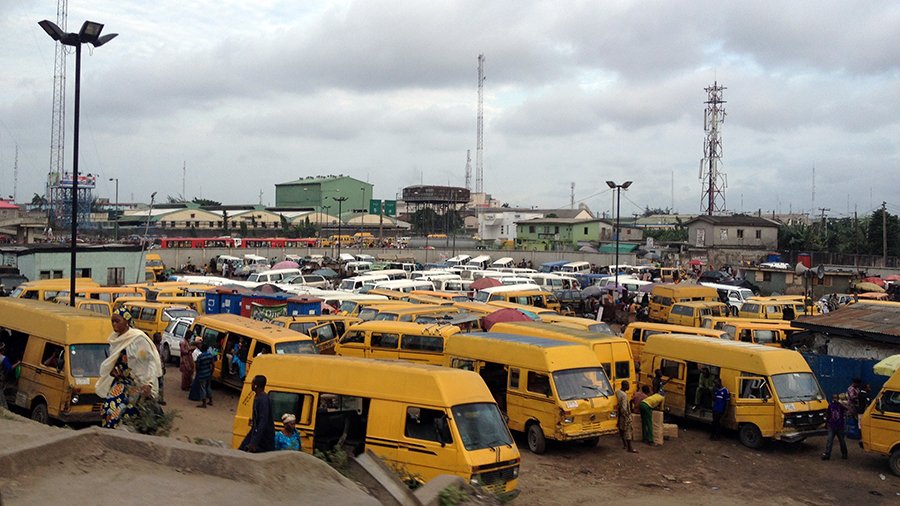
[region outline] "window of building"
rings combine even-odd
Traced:
[[[529,233],[535,233],[535,228],[532,224],[532,226],[529,226],[528,229]]]
[[[588,227],[584,227],[583,229],[583,233],[584,235],[588,235]]]
[[[124,267],[111,267],[107,269],[107,286],[116,286],[124,284]]]
[[[726,228],[721,228],[720,231],[720,240],[724,241],[728,240],[728,229]]]
[[[763,281],[765,281],[770,282],[772,279],[772,273],[770,272],[764,271],[763,274]]]
[[[559,228],[560,227],[556,226],[554,228],[554,233],[557,234],[559,233]]]
[[[736,234],[738,239],[743,239],[744,237],[744,230],[742,229],[737,229]]]

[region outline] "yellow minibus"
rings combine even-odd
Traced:
[[[889,467],[895,475],[900,476],[900,369],[897,369],[884,385],[874,401],[870,403],[859,419],[861,434],[860,446],[867,451],[889,456]]]
[[[257,356],[269,354],[282,355],[305,354],[316,354],[316,345],[309,336],[269,323],[230,314],[200,315],[194,321],[190,330],[190,335],[200,339],[216,351],[212,379],[230,387],[240,389],[243,383],[244,375]]]
[[[381,321],[370,321],[351,326],[339,340],[335,347],[336,355],[381,359],[404,360],[439,365],[443,365],[445,344],[449,337],[459,332],[460,328],[452,325],[422,325],[411,322]]]
[[[89,299],[78,297],[75,301],[75,308],[78,309],[92,312],[105,317],[110,317],[112,313],[112,304],[103,300]],[[69,297],[58,296],[55,300],[58,304],[69,305],[70,301]]]
[[[740,318],[735,318],[723,323],[721,329],[728,335],[722,337],[733,340],[780,347],[792,334],[801,330],[791,326],[789,321],[777,320],[766,320],[756,321]]]
[[[62,292],[68,293],[70,289],[70,279],[55,278],[41,280],[29,281],[19,284],[10,294],[10,298],[18,298],[31,299],[45,301],[51,301]],[[92,278],[76,278],[76,293],[80,288],[100,286]]]
[[[112,332],[110,318],[58,304],[7,297],[0,299],[0,338],[6,345],[5,354],[12,364],[19,363],[17,378],[8,378],[5,393],[9,404],[27,410],[33,420],[46,424],[52,419],[65,423],[78,422],[98,422],[101,418],[102,399],[95,394],[95,385],[100,373],[100,365],[108,355],[108,339]]]
[[[678,302],[701,301],[706,301],[713,302],[719,299],[717,291],[713,288],[707,287],[701,285],[680,283],[678,284],[660,284],[656,285],[651,289],[649,305],[649,318],[653,321],[663,323],[667,321],[672,305]]]
[[[491,332],[533,336],[583,344],[593,351],[601,363],[614,388],[619,387],[625,379],[629,381],[629,393],[634,393],[637,384],[633,358],[631,349],[627,340],[619,336],[599,334],[591,331],[565,327],[556,324],[540,322],[505,322],[494,324],[491,328]]]
[[[546,451],[546,440],[567,441],[582,441],[595,445],[601,435],[616,433],[616,399],[604,369],[594,353],[584,345],[557,340],[510,334],[484,332],[454,334],[447,341],[444,353],[447,365],[479,373],[502,411],[507,416],[509,429],[525,433],[529,449],[536,454]]]
[[[710,338],[722,338],[726,336],[724,331],[707,329],[696,327],[688,327],[661,323],[647,322],[633,322],[628,324],[623,333],[623,337],[629,341],[638,372],[640,372],[640,358],[645,343],[650,336],[658,334],[684,334],[704,336]]]
[[[347,327],[362,322],[359,318],[342,315],[317,315],[298,316],[281,316],[275,318],[270,322],[275,325],[285,327],[296,332],[308,335],[316,342],[317,351],[321,354],[334,354],[334,347],[337,341],[346,331]]]
[[[490,393],[481,379],[471,372],[399,362],[376,361],[339,357],[280,356],[276,355],[257,358],[247,375],[233,423],[232,446],[237,448],[249,431],[253,405],[252,378],[258,374],[266,377],[266,388],[277,430],[281,429],[281,417],[285,412],[295,415],[303,451],[311,454],[315,451],[328,452],[340,444],[352,457],[371,450],[393,468],[402,469],[411,479],[426,482],[444,473],[459,476],[483,491],[508,499],[515,497],[520,459],[519,452]]]
[[[758,448],[768,438],[790,442],[802,441],[808,437],[826,434],[825,425],[828,404],[818,382],[802,355],[796,351],[727,340],[678,334],[652,336],[645,345],[641,357],[643,367],[640,375],[642,384],[651,384],[654,370],[659,369],[665,379],[666,411],[674,416],[710,423],[712,419],[711,403],[713,395],[706,395],[698,400],[701,370],[705,368],[731,392],[731,399],[722,420],[722,426],[737,431],[741,443],[750,448]]]
[[[671,307],[666,323],[677,325],[696,327],[700,327],[702,323],[702,318],[707,316],[720,317],[729,315],[729,306],[723,303],[712,301],[691,301],[689,302],[676,302]]]

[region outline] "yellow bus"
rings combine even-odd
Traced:
[[[828,404],[819,384],[802,355],[795,351],[727,340],[677,334],[652,336],[644,347],[641,360],[644,367],[640,374],[643,385],[651,383],[655,369],[660,369],[665,380],[666,410],[670,415],[708,423],[712,421],[711,395],[698,399],[701,369],[706,368],[731,392],[731,399],[722,420],[722,426],[737,431],[742,445],[756,449],[768,438],[790,442],[802,441],[808,437],[826,434],[825,425]]]
[[[540,322],[506,322],[494,324],[491,328],[492,332],[539,337],[583,344],[592,350],[600,361],[614,388],[621,387],[622,381],[629,380],[629,393],[633,394],[636,388],[636,373],[631,349],[627,340],[619,336],[566,327],[556,324]]]
[[[315,451],[328,452],[340,444],[354,457],[369,449],[392,467],[404,470],[410,478],[426,482],[442,474],[459,476],[483,491],[508,499],[515,497],[520,459],[519,452],[489,391],[477,375],[470,372],[398,362],[374,361],[341,357],[275,356],[257,358],[247,375],[233,423],[232,446],[237,448],[249,431],[253,405],[252,378],[256,375],[266,376],[266,388],[277,430],[281,429],[281,418],[284,413],[294,413],[303,451],[311,454]]]
[[[723,323],[721,328],[727,335],[726,339],[780,347],[794,333],[802,330],[791,326],[789,321],[779,320],[770,320],[754,321],[747,319],[735,318]]]
[[[8,297],[0,299],[0,332],[6,345],[5,354],[14,365],[20,361],[18,378],[8,378],[5,394],[9,404],[29,411],[31,419],[46,424],[52,419],[65,423],[78,422],[98,422],[101,418],[102,399],[95,394],[95,386],[100,374],[100,365],[109,353],[108,340],[113,330],[109,318],[63,305]]]
[[[613,390],[602,366],[594,353],[584,345],[557,340],[518,335],[485,332],[453,334],[447,341],[444,352],[447,366],[478,372],[507,418],[508,427],[512,430],[525,433],[529,449],[536,454],[545,452],[547,439],[559,441],[582,441],[595,445],[601,435],[616,433],[616,402]]]
[[[865,451],[877,453],[889,457],[889,467],[895,475],[900,476],[900,370],[896,370],[884,385],[877,396],[860,417],[861,440],[860,444]]]
[[[467,302],[470,300],[467,295],[457,292],[422,290],[414,290],[407,295],[414,296],[425,296],[447,300],[454,302]]]
[[[699,285],[678,283],[680,284],[660,284],[656,285],[651,289],[649,305],[649,317],[652,321],[664,323],[668,320],[669,313],[672,305],[678,302],[701,301],[706,301],[713,302],[719,299],[716,289]]]
[[[451,315],[459,313],[459,309],[450,305],[415,304],[413,307],[397,308],[394,307],[382,308],[374,318],[373,321],[386,321],[415,322],[421,316],[446,315]]]
[[[103,300],[89,299],[78,297],[75,301],[75,308],[81,310],[92,312],[108,318],[112,315],[112,304]],[[64,297],[60,296],[55,299],[56,304],[69,305],[70,301],[69,297]]]
[[[459,332],[459,327],[448,325],[422,325],[410,322],[382,321],[370,321],[351,326],[340,339],[335,348],[336,355],[380,359],[404,360],[443,366],[445,344],[449,337]]]
[[[650,336],[658,334],[686,334],[703,336],[716,339],[726,337],[725,331],[719,330],[715,330],[696,327],[688,327],[661,323],[647,322],[632,322],[624,329],[623,336],[630,344],[632,352],[638,371],[640,371],[640,358],[645,343]]]
[[[316,354],[316,345],[309,336],[269,323],[229,314],[201,315],[194,320],[190,330],[190,335],[200,339],[216,351],[212,379],[232,388],[241,389],[244,379],[240,374],[251,366],[257,356],[269,354],[282,355],[305,354]]]
[[[508,286],[500,286],[487,288],[477,291],[474,297],[475,301],[488,303],[492,301],[502,301],[552,310],[558,313],[561,308],[559,301],[551,292],[546,292],[539,289],[524,289],[518,288],[514,285]]]
[[[725,303],[714,301],[691,301],[689,302],[677,302],[672,305],[667,319],[667,323],[677,325],[696,327],[700,327],[702,323],[702,319],[707,316],[720,317],[729,315],[729,307]]]
[[[55,298],[62,292],[69,293],[70,287],[70,279],[55,278],[57,279],[50,279],[30,281],[19,284],[10,294],[10,298],[20,298],[47,301],[51,301]],[[96,287],[101,286],[90,278],[76,278],[76,293],[80,288],[91,287]]]
[[[305,316],[298,315],[294,316],[282,316],[274,318],[270,323],[310,336],[316,343],[317,351],[321,354],[334,354],[334,348],[337,341],[346,331],[348,327],[361,322],[359,318],[342,315],[311,315]]]

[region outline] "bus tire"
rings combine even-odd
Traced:
[[[536,454],[543,454],[546,450],[546,440],[539,423],[535,422],[529,424],[526,430],[527,443],[530,451]]]
[[[889,460],[889,466],[893,474],[900,476],[900,448],[895,448],[891,454]]]
[[[47,404],[42,401],[37,401],[33,406],[31,412],[30,419],[43,424],[49,424],[49,415],[48,411]]]
[[[760,430],[755,424],[747,423],[740,426],[739,431],[739,441],[745,446],[752,449],[757,449],[763,444],[763,438]]]

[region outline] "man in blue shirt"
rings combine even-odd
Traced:
[[[712,440],[718,440],[721,427],[721,420],[724,415],[731,398],[730,392],[722,384],[721,379],[717,377],[714,382],[713,402],[712,406],[713,420],[713,429],[711,437]]]

